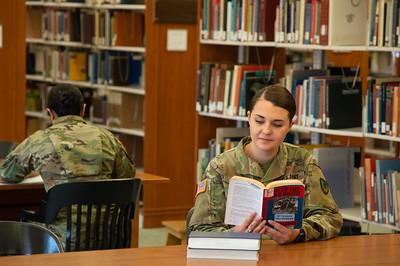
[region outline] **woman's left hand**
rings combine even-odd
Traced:
[[[279,244],[286,244],[294,241],[300,232],[300,230],[298,229],[290,229],[274,221],[270,220],[268,222],[273,228],[269,226],[266,226],[266,230],[264,234],[268,235],[271,239],[275,241]]]

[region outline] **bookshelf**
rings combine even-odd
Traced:
[[[144,4],[110,4],[110,1],[87,1],[83,3],[73,3],[53,1],[26,1],[27,27],[26,43],[28,54],[28,72],[25,77],[28,91],[38,85],[41,92],[42,110],[26,110],[25,114],[27,118],[28,132],[32,132],[39,128],[28,128],[32,125],[41,127],[45,127],[49,118],[43,108],[48,88],[57,84],[72,84],[81,89],[85,96],[85,101],[89,109],[84,119],[106,128],[119,136],[122,135],[121,140],[131,142],[135,145],[124,144],[128,147],[143,146],[145,134],[144,125],[145,78],[144,74],[146,49],[144,28],[146,7]],[[127,151],[135,160],[138,167],[143,167],[143,150],[134,149]],[[32,123],[33,119],[45,120],[38,123]],[[74,73],[75,69],[79,69],[79,74]],[[124,112],[133,112],[129,116]]]
[[[284,69],[279,69],[285,63],[285,51],[313,54],[313,63],[315,68],[315,59],[320,60],[317,67],[326,66],[359,68],[358,76],[361,81],[362,108],[366,108],[365,102],[371,75],[370,68],[371,54],[376,53],[392,53],[395,58],[399,50],[399,38],[395,30],[400,21],[396,14],[393,22],[385,17],[385,22],[379,21],[387,25],[392,24],[393,33],[386,30],[387,36],[376,36],[387,43],[380,45],[371,45],[368,41],[371,34],[378,34],[370,23],[370,16],[378,11],[371,12],[372,1],[362,1],[359,6],[349,1],[299,1],[242,1],[229,0],[218,3],[212,3],[205,1],[199,4],[199,33],[200,37],[198,63],[211,62],[216,65],[225,63],[234,64],[267,64],[271,61],[271,57],[275,56],[275,69],[279,78],[284,77]],[[295,14],[291,13],[300,10],[302,4],[309,5],[320,5],[313,12],[319,12],[327,2],[338,10],[334,11],[328,10],[329,15],[352,12],[364,20],[358,22],[358,36],[353,36],[349,39],[352,43],[346,42],[345,38],[334,37],[322,45],[322,40],[313,42],[308,40],[309,44],[304,43],[311,33],[302,40],[295,31],[306,31],[306,26],[297,28],[296,19],[314,19]],[[354,128],[332,129],[294,124],[292,131],[318,133],[324,135],[329,141],[349,146],[355,145],[362,148],[362,163],[367,152],[379,156],[399,156],[395,153],[366,147],[364,143],[366,139],[400,142],[399,135],[393,135],[391,130],[383,134],[371,133],[367,130],[365,111],[360,125]],[[246,126],[247,116],[229,115],[229,110],[221,112],[209,111],[197,107],[195,148],[195,155],[197,159],[199,149],[204,149],[208,147],[210,139],[215,138],[215,132],[217,127],[240,126]],[[264,19],[273,24],[273,32],[263,31],[255,26],[258,19],[250,21],[252,12],[261,12],[256,5],[289,5],[283,8],[274,6],[270,9],[280,13],[279,22],[271,13]],[[361,208],[344,211],[347,218],[365,223],[375,223],[361,218]],[[397,1],[381,1],[377,1],[385,5],[385,10],[398,11]],[[341,18],[334,21],[329,20],[329,31],[341,35],[332,25],[339,25]],[[240,13],[240,19],[235,18],[236,4],[244,11]],[[377,224],[393,230],[396,226]],[[292,23],[284,18],[287,14],[291,15]],[[340,27],[340,31],[346,33],[347,27]],[[257,40],[264,33],[269,37]],[[202,100],[205,94],[201,94],[197,98]],[[208,15],[214,12],[210,17],[204,18],[204,14]],[[205,80],[199,80],[200,86]],[[316,21],[311,23],[325,23]],[[333,38],[338,43],[333,43]],[[262,52],[264,56],[258,56]],[[347,8],[343,7],[352,4]]]
[[[7,141],[21,141],[25,136],[24,110],[25,100],[25,96],[24,81],[23,77],[25,69],[25,50],[24,46],[25,30],[25,16],[24,1],[19,0],[17,1],[5,1],[1,4],[0,13],[1,40],[0,45],[0,76],[1,83],[0,88],[0,120],[5,122],[0,123],[0,139]]]

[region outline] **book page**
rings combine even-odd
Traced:
[[[262,213],[262,203],[264,187],[261,187],[262,183],[252,179],[239,177],[239,178],[232,177],[229,184],[228,197],[226,207],[225,219],[224,223],[232,225],[238,225],[242,223],[248,215],[252,212],[256,212],[259,217]]]

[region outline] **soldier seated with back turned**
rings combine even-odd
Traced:
[[[0,167],[0,174],[2,181],[16,183],[20,182],[30,173],[34,171],[40,174],[43,180],[46,191],[55,185],[62,183],[86,180],[121,178],[133,177],[135,173],[134,165],[120,141],[106,129],[95,126],[84,121],[82,117],[85,110],[82,93],[73,85],[57,85],[51,89],[48,95],[48,111],[52,124],[48,129],[38,131],[27,138],[10,153]],[[55,229],[56,233],[63,235]]]

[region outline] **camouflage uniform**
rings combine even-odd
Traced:
[[[57,118],[54,122],[52,126],[44,130],[40,130],[31,135],[15,148],[6,158],[4,162],[0,167],[0,176],[7,182],[20,182],[32,171],[39,172],[43,179],[46,191],[57,184],[82,180],[89,180],[133,177],[135,173],[135,168],[124,147],[114,135],[105,129],[92,125],[86,123],[80,116],[69,115]],[[55,223],[58,233],[62,235],[65,230],[64,220],[59,214],[58,219]]]
[[[206,170],[196,196],[195,208],[190,225],[190,230],[205,231],[227,231],[232,230],[233,226],[224,224],[225,206],[227,198],[229,179],[235,175],[250,177],[258,180],[265,184],[275,180],[290,179],[300,179],[305,185],[305,194],[303,220],[303,228],[305,232],[305,241],[319,239],[319,240],[332,238],[338,234],[342,225],[342,217],[334,200],[329,190],[329,187],[322,172],[311,153],[304,149],[287,143],[282,143],[277,155],[273,160],[266,173],[264,173],[260,165],[245,154],[244,147],[252,140],[248,137],[244,137],[237,147],[223,153],[219,155],[210,162]]]

